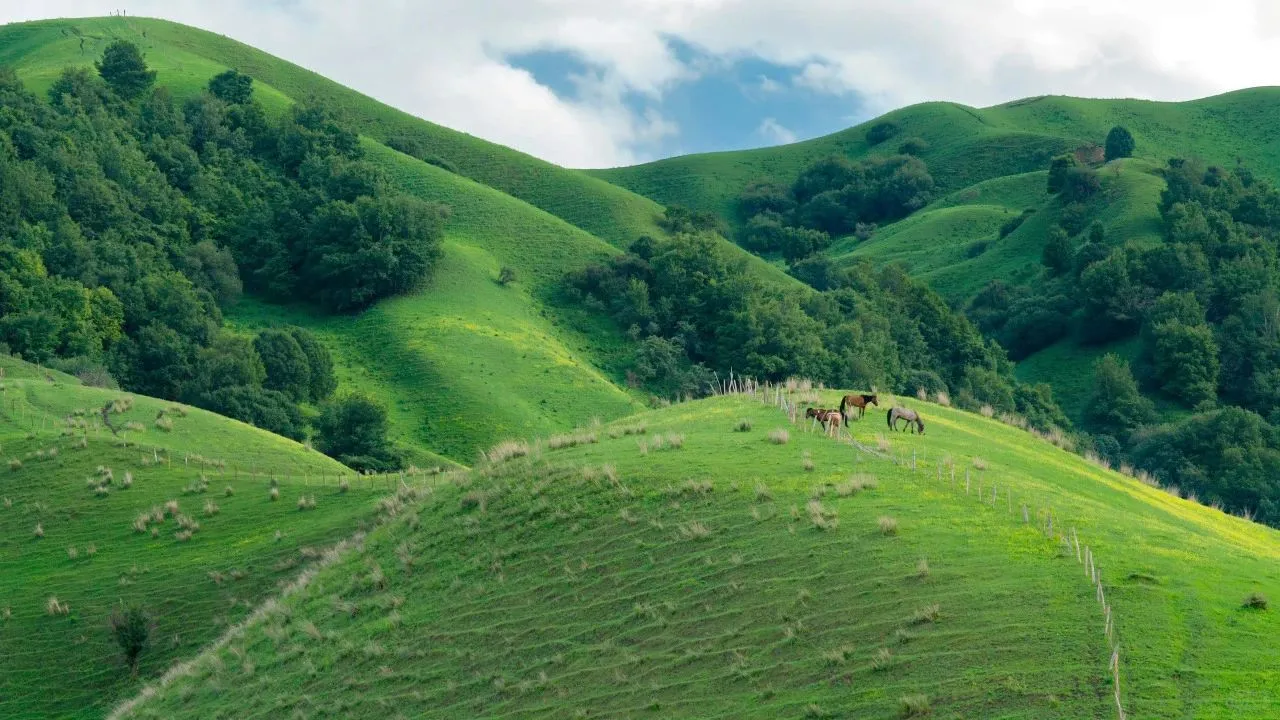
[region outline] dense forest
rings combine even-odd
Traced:
[[[969,305],[968,312],[983,332],[1000,340],[1014,358],[1024,357],[1070,334],[1087,346],[1136,336],[1140,348],[1133,364],[1111,354],[1099,360],[1084,420],[1097,452],[1114,463],[1130,463],[1151,473],[1163,483],[1233,511],[1257,514],[1258,520],[1280,525],[1280,264],[1280,192],[1242,166],[1229,169],[1181,158],[1170,159],[1161,171],[1167,185],[1159,203],[1164,243],[1139,245],[1108,237],[1099,223],[1088,223],[1087,202],[1099,185],[1095,171],[1066,157],[1054,160],[1048,190],[1062,196],[1063,220],[1046,238],[1043,275],[1034,284],[1020,287],[993,280]],[[1161,414],[1154,400],[1170,409]]]
[[[335,399],[332,362],[322,344],[301,328],[273,328],[248,339],[222,330],[222,310],[236,302],[245,287],[268,298],[303,299],[331,312],[348,312],[422,284],[438,259],[446,208],[395,192],[377,168],[363,160],[358,139],[318,103],[302,103],[273,120],[254,99],[251,78],[231,70],[211,79],[205,93],[179,104],[161,87],[134,44],[119,40],[108,47],[95,69],[69,68],[53,84],[45,101],[26,90],[12,72],[0,70],[0,246],[0,349],[77,374],[86,381],[195,404],[300,440],[308,435],[303,407],[320,405],[319,446],[327,452],[369,468],[395,466],[399,461],[383,438],[351,444],[350,418],[366,418],[377,428],[381,411],[359,397]]]

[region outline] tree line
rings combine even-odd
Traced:
[[[1159,203],[1163,243],[1141,244],[1110,237],[1099,222],[1084,223],[1104,203],[1096,171],[1065,155],[1052,161],[1048,190],[1060,196],[1061,221],[1048,232],[1043,252],[1044,273],[1031,285],[1013,286],[995,279],[968,304],[967,312],[984,333],[999,340],[1016,360],[1069,336],[1087,346],[1134,338],[1138,349],[1131,361],[1111,353],[1097,361],[1083,421],[1095,451],[1115,464],[1128,463],[1151,473],[1162,482],[1232,511],[1254,514],[1260,521],[1280,526],[1280,239],[1280,192],[1245,167],[1225,168],[1186,158],[1171,158],[1160,171],[1167,184]],[[1134,149],[1133,137],[1121,127],[1108,135],[1107,157],[1127,157]]]
[[[247,290],[268,298],[306,301],[327,312],[350,312],[425,283],[438,260],[447,207],[397,192],[379,169],[365,160],[357,137],[320,103],[303,100],[275,119],[254,99],[252,78],[231,69],[211,79],[203,92],[180,103],[156,81],[136,45],[116,40],[93,68],[67,68],[42,99],[26,89],[11,70],[0,69],[0,347],[31,361],[69,369],[85,379],[167,399],[182,400],[294,438],[305,438],[308,425],[300,406],[323,405],[316,424],[322,450],[381,470],[399,463],[385,438],[385,411],[364,397],[333,399],[333,364],[320,341],[301,328],[270,329],[250,338],[224,331],[222,314]],[[381,416],[381,439],[352,446],[331,429],[362,416],[376,427]]]

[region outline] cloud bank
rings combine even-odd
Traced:
[[[980,106],[1041,94],[1182,100],[1249,86],[1280,84],[1280,6],[1270,0],[1105,0],[879,0],[798,0],[785,4],[770,0],[437,0],[427,3],[399,0],[353,3],[336,0],[227,0],[214,4],[197,0],[10,0],[0,5],[0,22],[55,17],[104,15],[123,6],[130,15],[162,17],[222,33],[297,63],[424,118],[572,167],[612,166],[650,159],[659,142],[682,132],[662,103],[669,90],[744,57],[766,61],[788,71],[786,83],[819,95],[857,97],[864,112],[876,113],[923,100],[949,100]],[[541,51],[571,53],[589,70],[572,77],[575,93],[558,93],[511,61],[512,56]],[[761,117],[755,139],[774,143],[794,140],[794,134],[772,117]],[[753,91],[775,92],[784,83],[767,77]]]

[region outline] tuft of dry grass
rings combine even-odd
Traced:
[[[551,450],[556,450],[575,447],[580,445],[593,444],[600,442],[597,432],[579,432],[555,435],[551,436],[547,441],[547,447]]]
[[[848,662],[853,652],[853,648],[847,645],[822,652],[823,657],[827,664],[832,665],[842,665]]]
[[[85,548],[85,554],[90,557],[95,556],[97,551],[96,544],[90,542]]]
[[[206,500],[203,506],[204,514],[208,517],[216,516],[220,511],[219,506],[211,500]]]
[[[120,484],[122,489],[126,489],[131,488],[134,480],[133,474],[129,471],[126,471],[122,479]]]
[[[314,495],[311,496],[303,495],[298,497],[297,508],[299,511],[303,511],[313,509],[316,507],[316,501]]]
[[[528,443],[523,441],[511,440],[507,440],[499,443],[483,454],[484,458],[490,463],[499,463],[511,459],[527,456],[530,451]]]
[[[11,498],[5,497],[3,500],[3,506],[6,510],[12,508],[13,503]]]
[[[905,718],[919,717],[931,714],[932,710],[928,696],[923,694],[904,695],[899,699],[901,716]]]
[[[22,461],[16,458],[12,458],[14,459],[10,459],[8,465],[10,470],[15,472],[22,469],[23,465]]]
[[[778,428],[768,432],[768,441],[773,444],[778,445],[784,445],[788,443],[790,438],[789,432],[786,429]]]
[[[675,450],[682,449],[684,444],[685,438],[684,434],[672,433],[666,434],[666,443],[668,448]]]
[[[763,502],[773,500],[773,494],[769,487],[763,482],[758,481],[755,485],[754,489],[756,502]]]
[[[871,666],[873,671],[882,671],[887,670],[893,666],[894,659],[892,651],[886,647],[881,647],[873,657]]]
[[[988,418],[993,418],[995,414],[995,410],[991,405],[987,404],[983,404],[980,408],[979,412],[983,417]]]
[[[173,421],[167,417],[161,416],[156,419],[154,423],[156,428],[164,432],[171,432],[173,428]]]
[[[981,471],[985,471],[989,469],[989,463],[984,459],[980,457],[973,457],[971,462],[974,468]]]
[[[880,516],[877,521],[877,526],[882,535],[889,536],[893,536],[898,534],[898,523],[896,519],[888,516]]]
[[[34,536],[37,538],[42,538],[45,536],[45,532],[43,528],[42,523],[38,522],[37,523],[33,531]]]
[[[891,444],[888,438],[882,433],[876,433],[876,444],[879,451],[884,452],[889,452],[891,449]]]
[[[460,501],[461,509],[466,510],[477,509],[481,512],[485,511],[487,507],[487,496],[484,492],[477,490],[470,490],[461,497]]]
[[[691,540],[703,540],[709,538],[711,534],[710,528],[700,521],[694,520],[679,526],[679,533],[684,539]]]
[[[277,501],[280,495],[278,487],[271,487],[269,493],[269,497],[270,501]]]
[[[921,558],[917,564],[916,571],[917,577],[922,578],[928,577],[930,573],[930,570],[928,562],[926,558]]]
[[[1251,609],[1262,610],[1268,610],[1269,602],[1266,596],[1260,592],[1253,592],[1244,599],[1243,607]]]
[[[145,512],[139,514],[135,519],[132,525],[133,531],[140,533],[144,533],[148,530],[148,525],[151,515]]]
[[[734,426],[734,432],[749,432],[752,428],[752,422],[748,419],[739,419]]]
[[[833,509],[825,507],[820,500],[814,499],[810,499],[805,507],[810,521],[814,528],[823,531],[827,531],[835,529],[838,525],[838,521],[837,512]]]
[[[927,390],[923,387],[919,387],[916,392],[916,396],[918,400],[922,401],[927,401],[928,395]]]
[[[177,500],[169,500],[164,504],[163,509],[164,514],[174,518],[179,514],[180,510],[179,504]]]
[[[872,475],[859,473],[851,476],[843,483],[836,486],[836,492],[839,497],[850,497],[864,490],[874,489],[877,483]]]
[[[70,560],[76,560],[79,554],[77,548],[73,546],[69,546],[66,551],[67,555]]]
[[[914,613],[909,622],[914,625],[924,624],[936,622],[940,615],[940,607],[938,603],[934,603],[921,608]]]
[[[948,407],[952,404],[948,393],[944,391],[938,391],[935,396],[935,402],[939,405],[946,407]]]
[[[66,615],[69,613],[69,604],[59,601],[57,597],[52,595],[47,599],[45,608],[47,614],[51,616]]]
[[[342,478],[339,483],[339,493],[347,493],[350,488],[350,483],[346,478]]]
[[[815,467],[814,463],[811,457],[802,457],[802,466],[805,472],[810,472],[814,471]]]

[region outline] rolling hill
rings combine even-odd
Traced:
[[[921,402],[928,434],[889,433],[877,408],[852,425],[855,446],[789,424],[769,393],[760,398],[724,397],[681,404],[562,436],[496,447],[485,465],[396,510],[399,518],[371,532],[364,543],[206,653],[117,710],[112,718],[296,717],[886,717],[1117,718],[1115,678],[1126,717],[1262,718],[1279,703],[1274,635],[1280,627],[1276,611],[1243,607],[1250,595],[1280,593],[1280,533],[1178,498],[1093,464],[1015,428],[971,414]],[[826,391],[807,399],[834,402]]]
[[[926,148],[920,152],[938,186],[934,202],[903,219],[882,226],[865,242],[851,236],[837,239],[824,253],[840,264],[859,259],[900,264],[960,307],[994,278],[1016,285],[1033,282],[1042,269],[1041,258],[1047,231],[1061,216],[1062,202],[1044,191],[1050,157],[1084,146],[1100,146],[1110,127],[1124,124],[1136,138],[1135,158],[1110,162],[1099,170],[1103,192],[1089,202],[1089,219],[1102,223],[1108,238],[1138,246],[1161,241],[1158,202],[1165,181],[1155,173],[1170,157],[1194,157],[1231,167],[1239,160],[1262,177],[1280,180],[1280,144],[1269,131],[1269,120],[1280,106],[1280,88],[1261,87],[1185,102],[1086,99],[1055,96],[1031,97],[985,108],[934,102],[909,106],[828,136],[777,147],[676,157],[630,167],[591,170],[587,172],[662,202],[715,213],[735,227],[741,227],[735,204],[738,194],[753,181],[769,179],[789,184],[805,166],[833,153],[855,159],[895,152],[904,138],[923,138]],[[1075,376],[1111,347],[1083,346],[1066,339],[1025,360],[1029,367],[1017,372],[1023,379],[1049,382],[1077,422],[1085,396]],[[873,147],[866,138],[869,128],[885,121],[898,125],[897,135]],[[1026,211],[1029,219],[1005,237],[1000,227]],[[1081,362],[1058,363],[1069,355]]]
[[[360,133],[370,159],[389,173],[406,192],[450,204],[453,216],[446,229],[446,256],[435,286],[419,295],[400,299],[359,317],[314,317],[301,308],[264,307],[251,301],[229,315],[232,324],[251,329],[280,318],[317,328],[340,359],[359,358],[360,370],[348,362],[341,389],[361,389],[389,404],[395,436],[421,464],[434,463],[438,453],[455,462],[470,463],[477,451],[509,433],[545,432],[562,425],[567,418],[614,417],[639,409],[642,395],[622,389],[618,358],[629,352],[629,344],[615,328],[553,299],[564,273],[618,253],[640,235],[661,235],[656,221],[664,210],[656,202],[597,179],[411,116],[297,66],[220,35],[163,20],[111,17],[40,21],[0,26],[0,66],[12,67],[31,89],[44,92],[67,66],[89,65],[115,38],[126,38],[140,45],[160,84],[180,98],[200,92],[212,76],[230,67],[253,76],[256,96],[268,110],[279,112],[299,98],[317,97]],[[392,137],[410,137],[455,173],[394,151],[381,144]],[[803,286],[774,266],[733,248],[765,282],[795,289]],[[494,283],[502,266],[514,268],[518,282],[500,291]],[[487,408],[489,417],[475,418],[476,407]]]
[[[131,678],[106,624],[112,609],[122,603],[138,603],[154,616],[151,647],[142,654],[138,675],[145,680],[210,642],[319,557],[321,550],[350,536],[364,520],[373,518],[375,499],[390,492],[386,478],[362,478],[329,458],[292,441],[197,408],[79,384],[75,378],[0,356],[3,379],[0,413],[0,452],[6,465],[0,483],[0,715],[9,718],[99,718],[117,698],[136,692],[139,680]],[[121,432],[115,436],[102,425],[100,409],[115,402],[109,419]],[[315,506],[298,507],[304,496]]]

